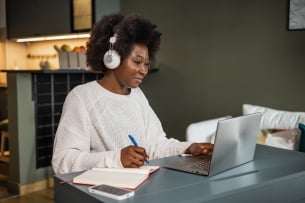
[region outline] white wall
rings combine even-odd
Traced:
[[[0,36],[4,35],[5,31],[6,24],[5,11],[5,0],[0,0]],[[2,69],[5,65],[6,62],[5,57],[5,47],[4,38],[3,40],[1,36],[0,38],[0,69]],[[6,84],[6,73],[1,73],[0,71],[0,86],[5,86]]]

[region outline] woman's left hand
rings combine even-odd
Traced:
[[[195,143],[191,144],[186,150],[185,153],[188,154],[196,155],[207,154],[211,153],[213,150],[214,145],[210,143]]]

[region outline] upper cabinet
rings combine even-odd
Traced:
[[[120,0],[72,0],[72,14],[73,12],[72,23],[73,21],[72,29],[74,32],[83,31],[87,31],[91,28],[94,23],[101,19],[102,16],[112,13],[116,13],[120,12]]]
[[[27,37],[35,36],[48,35],[61,34],[70,33],[72,29],[71,12],[71,4],[70,0],[29,0],[25,1],[21,0],[6,0],[7,28],[7,34],[8,38]]]
[[[73,0],[72,3],[72,12],[73,16],[72,19],[73,23],[72,27],[73,31],[80,31],[84,30],[84,31],[88,30],[92,27],[93,17],[93,5],[92,0]]]
[[[94,22],[96,22],[101,19],[102,16],[113,13],[117,13],[120,12],[120,0],[94,0]]]
[[[6,26],[6,22],[5,18],[6,20],[5,11],[5,0],[0,0],[0,29],[3,28],[7,27]]]
[[[89,31],[92,26],[92,24],[102,16],[110,13],[119,12],[120,10],[120,0],[42,0],[29,0],[25,1],[21,0],[6,0],[6,7],[7,35],[8,39],[26,37],[42,36],[51,35],[68,34],[78,32]]]

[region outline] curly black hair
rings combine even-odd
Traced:
[[[155,64],[155,56],[160,47],[161,36],[160,32],[156,30],[157,26],[153,24],[148,20],[143,18],[136,14],[128,15],[125,16],[121,14],[112,14],[102,17],[93,27],[90,33],[91,35],[89,40],[87,43],[87,63],[89,67],[93,70],[105,72],[108,71],[103,62],[103,57],[106,52],[109,48],[109,39],[115,34],[117,34],[117,39],[114,45],[114,49],[118,52],[121,58],[121,61],[129,55],[132,51],[132,47],[135,43],[144,44],[148,47],[148,50],[150,59],[151,67]]]

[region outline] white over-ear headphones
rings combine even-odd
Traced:
[[[119,67],[121,59],[120,58],[120,54],[119,56],[118,52],[113,49],[113,46],[117,39],[117,35],[115,33],[114,36],[111,37],[109,41],[110,42],[110,46],[108,51],[104,54],[103,61],[105,66],[110,69],[115,69]]]

